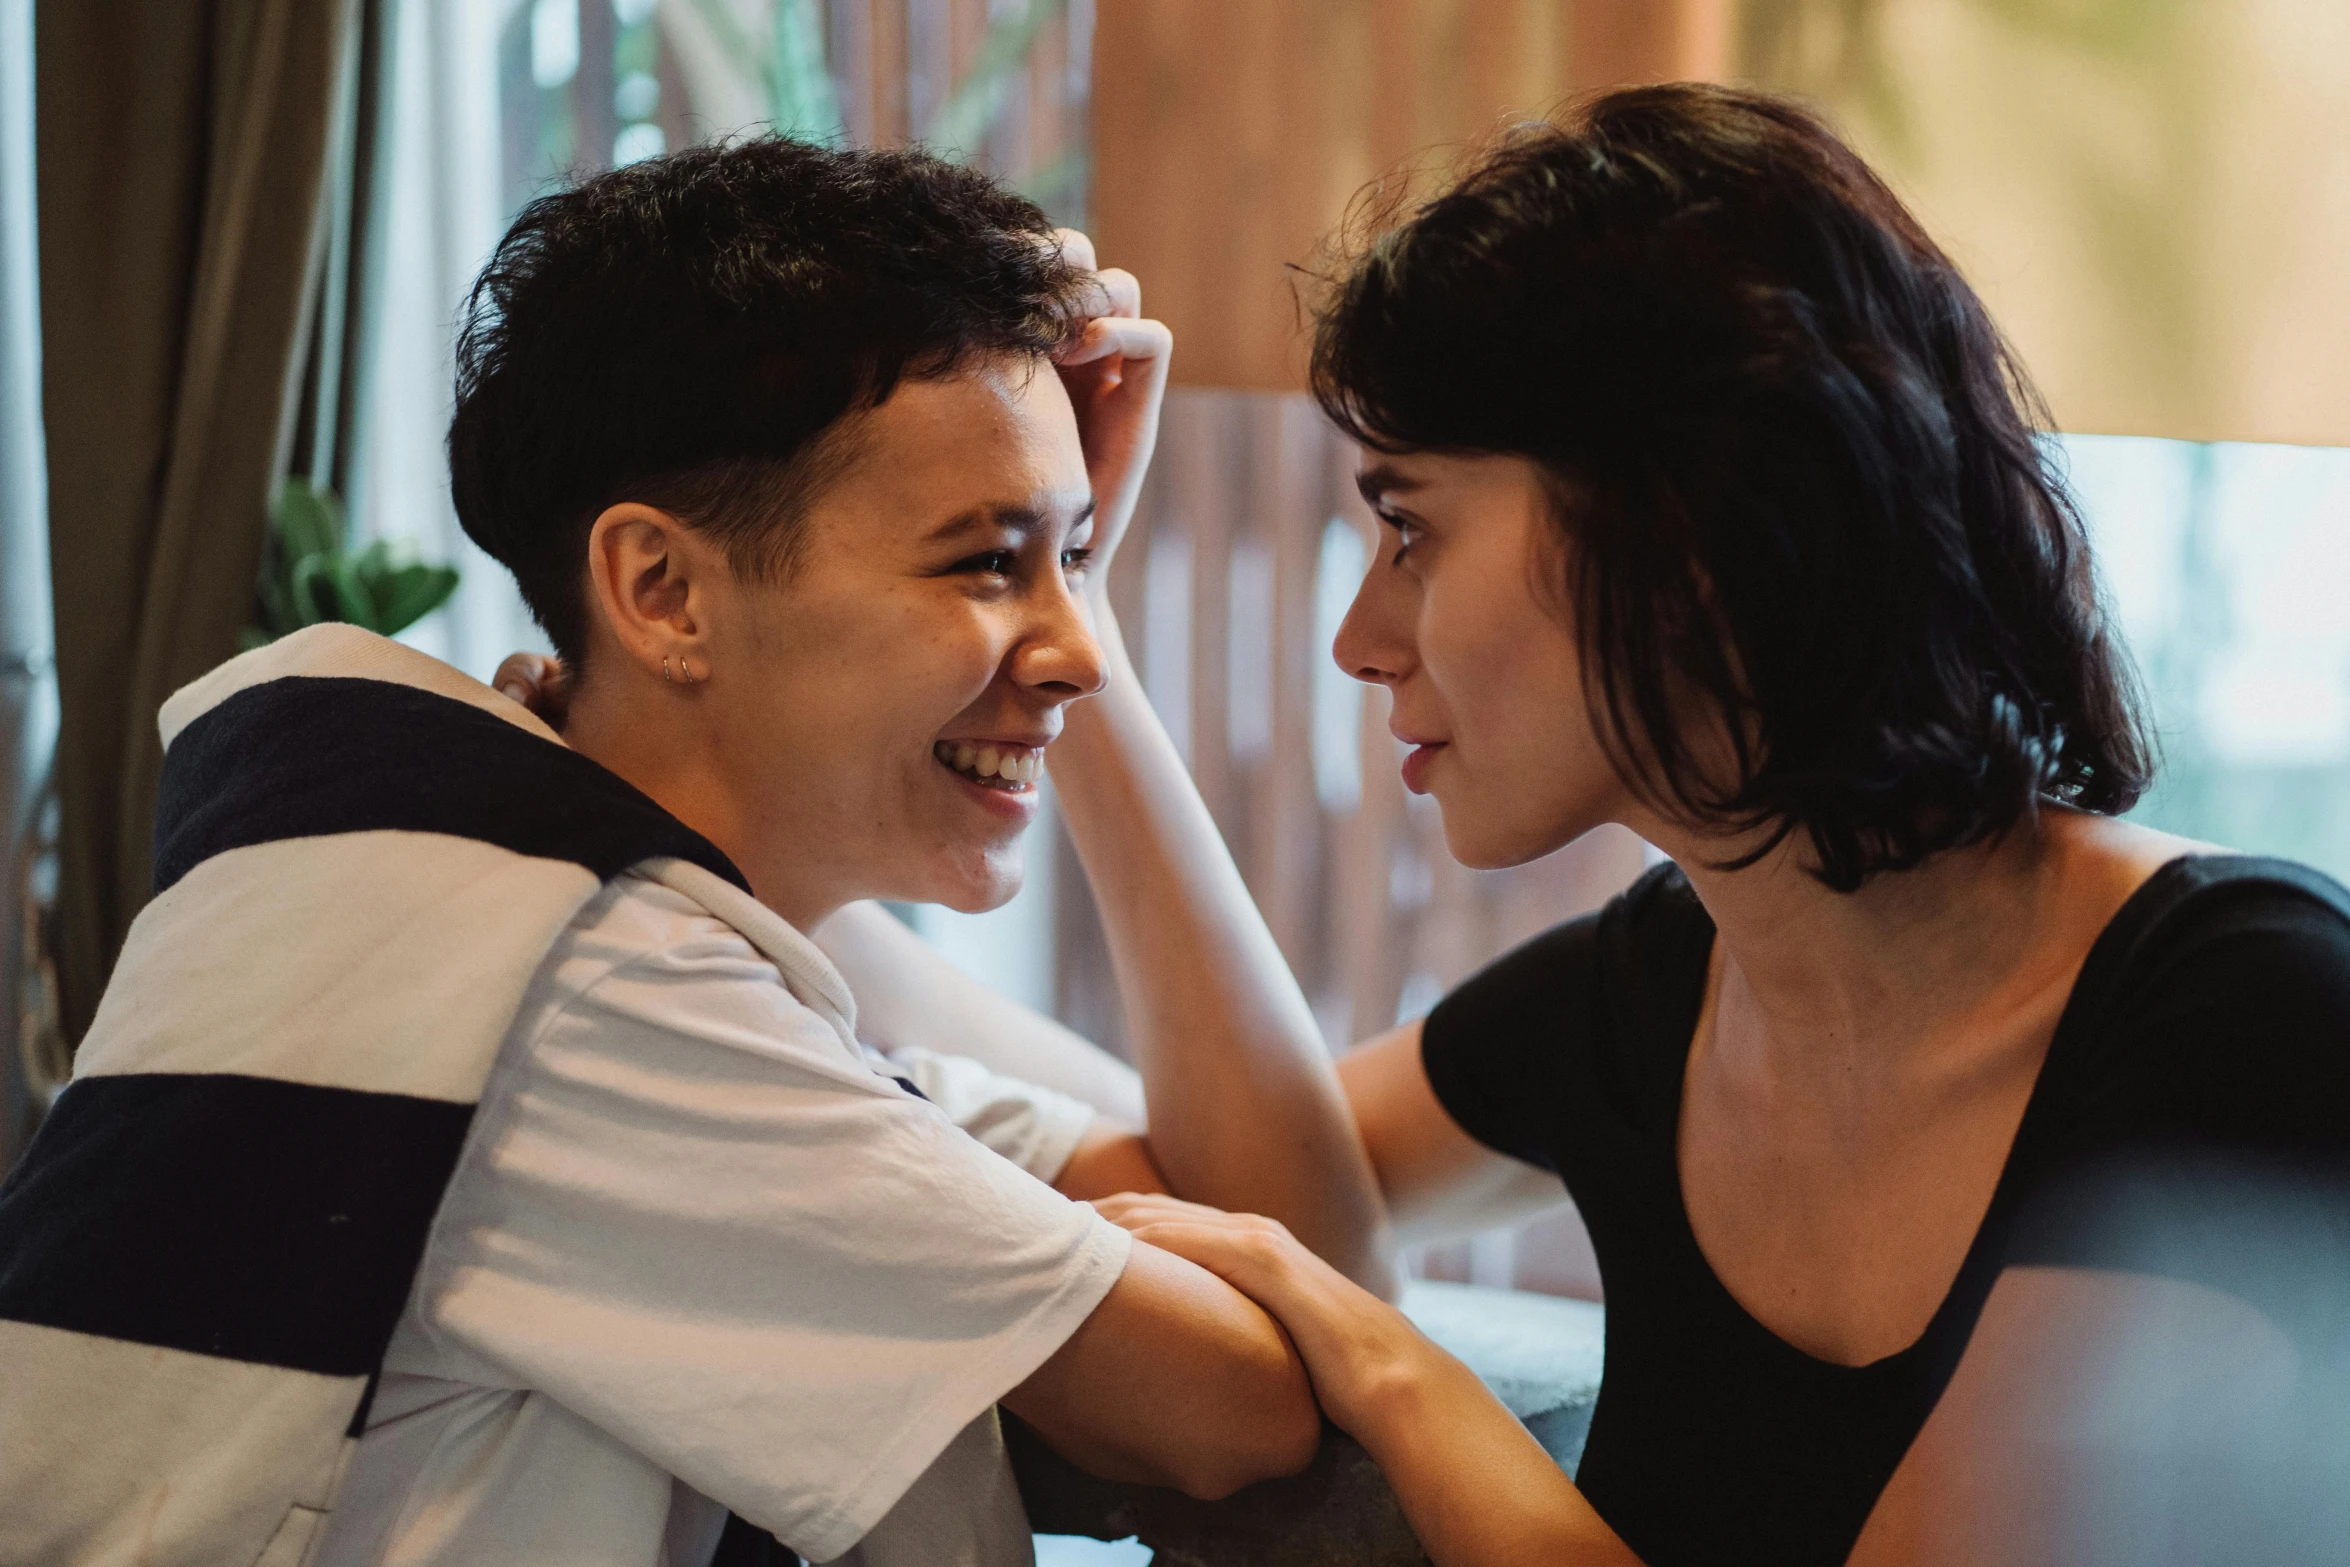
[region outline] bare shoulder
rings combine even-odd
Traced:
[[[2162,831],[2137,823],[2066,808],[2051,808],[2043,818],[2043,830],[2058,855],[2062,882],[2086,899],[2111,902],[2116,908],[2166,864],[2183,858],[2240,852],[2224,846]]]

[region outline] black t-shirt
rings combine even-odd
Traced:
[[[1591,1233],[1609,1305],[1604,1379],[1577,1480],[1591,1502],[1650,1567],[1840,1563],[1955,1368],[1993,1281],[2007,1263],[2104,1263],[2080,1198],[2098,1171],[2228,1166],[2329,1182],[2350,1166],[2350,890],[2290,862],[2215,855],[2166,864],[2118,912],[2085,959],[1986,1216],[1953,1288],[1917,1344],[1857,1369],[1819,1360],[1777,1338],[1737,1304],[1706,1263],[1687,1221],[1675,1156],[1683,1073],[1703,995],[1714,926],[1677,866],[1661,865],[1597,914],[1559,926],[1503,957],[1443,1000],[1425,1024],[1424,1063],[1439,1101],[1479,1142],[1561,1175]]]

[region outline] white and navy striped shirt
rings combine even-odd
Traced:
[[[1124,1237],[960,1133],[944,1113],[864,1058],[845,985],[815,947],[752,898],[725,856],[502,697],[423,655],[348,627],[318,627],[228,664],[167,703],[155,898],[135,924],[69,1085],[0,1199],[0,1562],[301,1564],[332,1546],[339,1560],[462,1560],[434,1543],[465,1498],[398,1458],[450,1398],[514,1438],[485,1448],[447,1420],[426,1447],[561,1482],[563,1442],[529,1453],[530,1416],[624,1457],[645,1500],[593,1561],[651,1567],[719,1513],[674,1502],[704,1496],[820,1560],[855,1547],[912,1487],[919,1516],[873,1537],[875,1561],[995,1561],[1026,1554],[987,1409],[1083,1320],[1123,1267]],[[391,1511],[327,1525],[354,1473],[372,1504],[405,1485]],[[471,1517],[485,1543],[555,1491]]]

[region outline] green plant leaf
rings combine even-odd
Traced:
[[[258,585],[260,625],[254,629],[263,632],[271,640],[300,626],[293,607],[290,590],[290,573],[285,562],[285,549],[282,543],[275,544]]]
[[[454,592],[459,582],[459,571],[447,565],[407,564],[389,571],[379,588],[380,622],[377,630],[392,636],[441,606]]]
[[[329,558],[322,554],[312,554],[296,559],[288,574],[288,597],[297,629],[334,619]],[[328,583],[327,599],[322,607],[316,589],[320,583]]]
[[[375,608],[359,581],[351,560],[338,553],[309,555],[298,562],[293,570],[293,596],[296,612],[304,625],[338,621],[377,630]]]
[[[375,605],[360,579],[354,561],[339,552],[328,558],[328,579],[332,584],[339,614],[333,617],[370,630],[379,630]]]
[[[289,479],[281,483],[273,510],[273,521],[293,560],[336,553],[343,547],[344,519],[340,503],[333,494],[298,479]]]
[[[270,514],[274,537],[266,554],[256,593],[259,624],[240,634],[247,649],[319,622],[343,622],[389,636],[442,605],[456,589],[460,575],[453,566],[417,564],[402,542],[377,538],[355,553],[345,547],[346,518],[334,493],[297,479],[281,484]]]

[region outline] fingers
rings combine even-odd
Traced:
[[[1109,268],[1096,271],[1096,278],[1110,301],[1110,309],[1105,313],[1111,316],[1132,319],[1141,315],[1141,292],[1139,282],[1134,275],[1122,268]]]
[[[558,732],[564,727],[570,695],[570,675],[559,659],[546,655],[518,652],[505,659],[494,674],[492,685],[503,695],[517,702]]]
[[[1123,268],[1100,268],[1093,244],[1088,236],[1075,229],[1062,228],[1053,232],[1061,255],[1074,269],[1093,274],[1106,299],[1100,314],[1129,318],[1139,317],[1141,304],[1139,281]]]
[[[1289,1240],[1290,1232],[1277,1220],[1257,1214],[1229,1212],[1161,1193],[1124,1193],[1094,1200],[1092,1206],[1110,1221],[1138,1234],[1149,1227],[1165,1226]]]
[[[1064,366],[1081,365],[1115,356],[1127,360],[1154,360],[1171,353],[1172,332],[1159,321],[1110,316],[1093,317],[1057,354],[1057,361]]]
[[[1124,1225],[1130,1217],[1142,1223],[1177,1216],[1197,1220],[1212,1221],[1237,1217],[1218,1209],[1186,1201],[1164,1193],[1128,1192],[1093,1200],[1092,1206],[1113,1222]]]
[[[559,661],[547,655],[520,652],[509,655],[499,666],[491,682],[496,690],[526,707],[530,707],[540,688],[562,674]]]
[[[1096,252],[1090,238],[1084,232],[1071,228],[1058,228],[1053,232],[1062,254],[1073,267],[1090,272],[1097,270]]]

